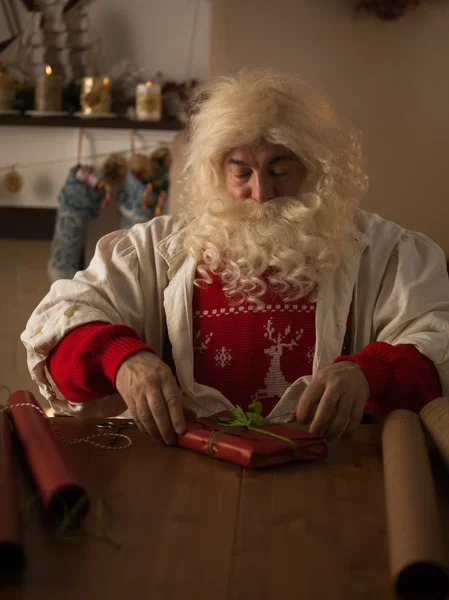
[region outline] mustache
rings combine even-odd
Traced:
[[[276,197],[264,203],[259,203],[253,199],[236,199],[231,197],[225,198],[222,197],[210,210],[210,215],[221,220],[230,221],[245,221],[245,222],[270,220],[270,222],[285,219],[290,219],[294,217],[298,218],[298,210],[302,204],[301,200],[296,197]]]

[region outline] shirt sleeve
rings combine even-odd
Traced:
[[[442,389],[442,395],[449,395],[449,280],[447,276],[445,256],[441,249],[425,235],[407,231],[401,238],[386,267],[378,290],[370,328],[371,332],[371,342],[384,342],[393,346],[414,346],[421,354],[429,359],[437,370]]]
[[[399,344],[395,346],[384,342],[373,342],[365,347],[362,351],[351,355],[339,357],[333,362],[350,361],[360,366],[368,380],[370,388],[370,397],[365,407],[365,412],[379,418],[385,417],[392,410],[401,408],[411,410],[417,413],[429,402],[442,395],[441,385],[438,373],[432,361],[421,353],[415,346]]]
[[[80,403],[110,395],[115,393],[115,382],[117,371],[124,360],[132,354],[144,350],[152,352],[151,348],[141,341],[137,332],[130,327],[122,325],[109,324],[100,322],[92,322],[80,326],[70,331],[49,354],[47,361],[47,367],[51,376],[60,390],[68,400],[74,403]]]
[[[137,333],[140,339],[151,347],[158,356],[163,355],[165,336],[163,295],[168,283],[168,265],[166,260],[157,250],[158,240],[163,239],[173,231],[173,219],[167,215],[136,226],[129,230],[121,230],[107,234],[97,242],[94,256],[86,269],[77,273],[71,280],[65,279],[55,281],[47,294],[33,311],[20,337],[26,349],[28,367],[32,380],[37,384],[40,392],[58,414],[104,417],[116,416],[127,409],[118,393],[75,404],[65,396],[49,373],[47,362],[49,355],[69,332],[85,324],[99,322],[130,327]]]

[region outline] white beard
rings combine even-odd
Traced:
[[[261,298],[268,287],[262,276],[265,272],[267,284],[286,301],[292,301],[304,297],[313,299],[322,273],[335,270],[347,258],[352,246],[353,221],[345,216],[337,203],[337,208],[321,199],[317,203],[316,194],[305,194],[300,198],[280,197],[261,204],[253,200],[236,200],[225,194],[217,209],[212,206],[188,225],[188,234],[185,239],[185,248],[198,262],[198,271],[202,277],[195,280],[196,285],[203,285],[212,281],[208,272],[219,274],[227,296],[234,299],[236,305],[247,301],[253,303],[259,308],[264,308]]]

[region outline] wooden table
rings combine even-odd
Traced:
[[[389,579],[380,432],[379,425],[362,425],[351,442],[331,445],[328,459],[317,463],[289,465],[261,471],[251,471],[179,448],[161,447],[136,430],[132,431],[133,447],[115,452],[95,448],[86,444],[63,447],[91,495],[106,498],[113,508],[124,537],[123,546],[118,549],[104,542],[90,538],[74,544],[55,540],[44,526],[37,510],[25,524],[25,544],[29,562],[18,580],[2,582],[1,600],[95,599],[202,600],[262,600],[300,598],[304,600],[393,599]],[[66,437],[81,437],[95,432],[95,423],[59,417],[53,421]],[[440,464],[434,465],[445,525],[449,525],[449,480]],[[20,488],[22,500],[33,491],[21,476]]]

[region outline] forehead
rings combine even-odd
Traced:
[[[252,144],[243,146],[237,147],[228,152],[226,156],[227,159],[236,159],[244,161],[244,162],[251,161],[269,160],[278,156],[291,156],[292,158],[296,158],[294,153],[282,145],[278,144],[273,144],[265,140],[261,140]]]

